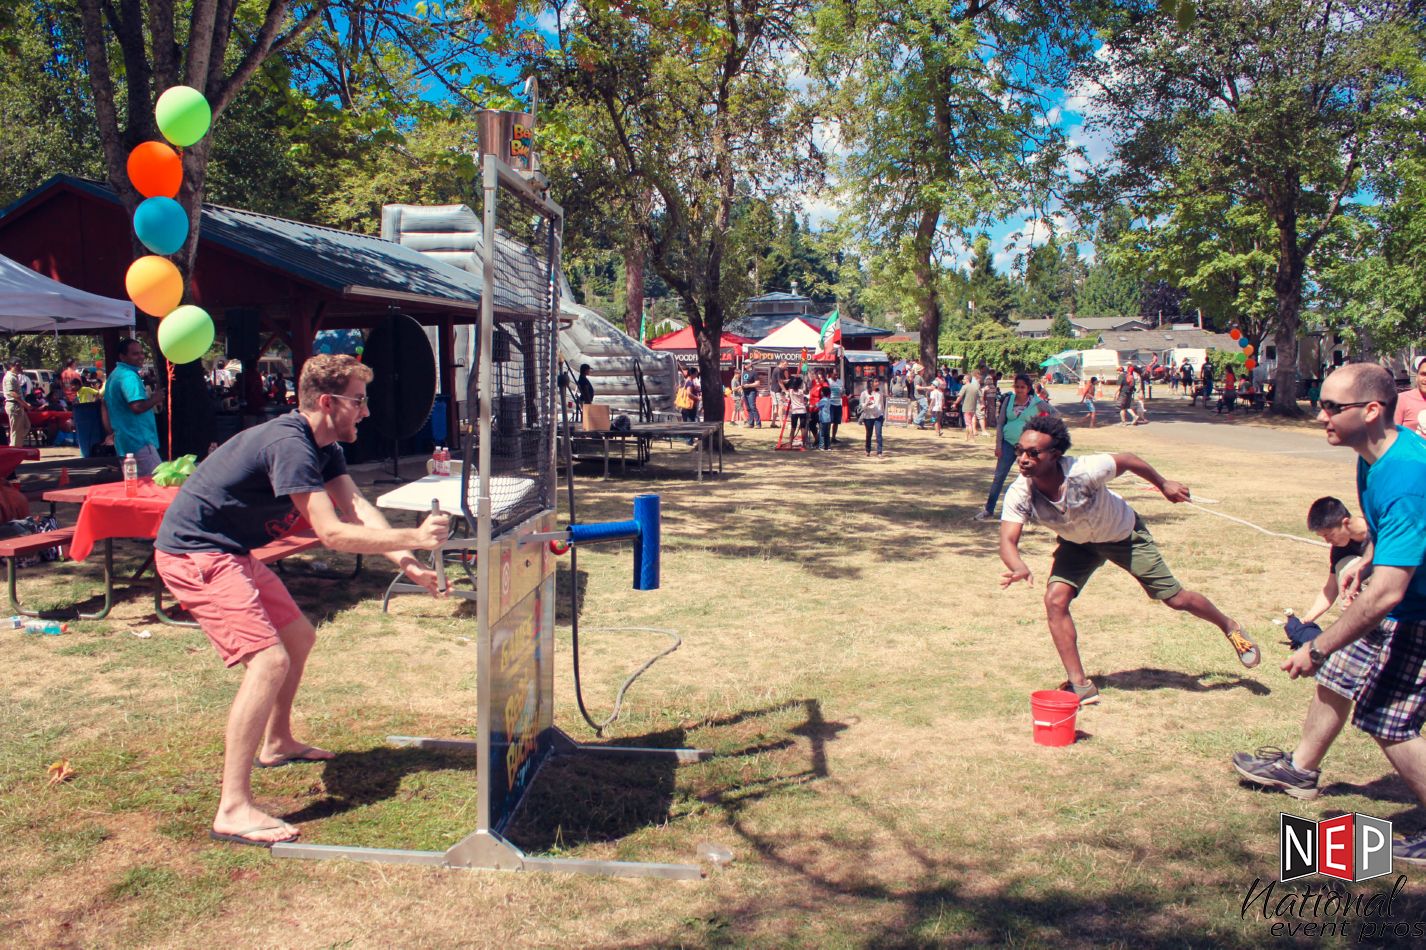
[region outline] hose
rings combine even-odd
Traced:
[[[576,702],[581,716],[594,731],[597,737],[603,737],[603,730],[617,719],[620,713],[624,696],[635,680],[660,659],[678,649],[682,641],[676,632],[665,628],[643,627],[606,627],[588,628],[593,632],[646,632],[659,633],[671,638],[674,643],[647,660],[622,683],[616,694],[611,714],[601,722],[596,722],[587,709],[582,692],[579,640],[579,612],[577,574],[578,545],[570,545],[570,598],[572,669]],[[575,523],[575,497],[572,452],[572,439],[568,433],[568,394],[560,400],[563,426],[566,437],[564,441],[569,521]]]

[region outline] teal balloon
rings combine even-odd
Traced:
[[[140,241],[151,251],[158,255],[170,255],[181,249],[188,235],[188,216],[182,205],[168,197],[152,197],[143,201],[135,211],[133,222],[135,232]]]
[[[1249,345],[1250,345],[1250,339],[1245,335],[1240,336],[1237,342],[1241,349]]]
[[[187,86],[176,86],[168,89],[158,99],[155,110],[155,116],[160,132],[172,144],[181,147],[187,147],[202,139],[207,132],[211,123],[211,110],[207,101],[199,91]]]
[[[187,364],[202,357],[212,345],[215,337],[215,329],[211,317],[204,309],[191,305],[184,305],[173,310],[160,321],[157,335],[160,351],[173,364]]]

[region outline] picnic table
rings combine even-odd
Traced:
[[[95,614],[80,614],[81,619],[104,619],[112,609],[114,589],[113,564],[113,540],[118,539],[152,540],[156,537],[166,512],[180,490],[178,486],[168,487],[156,485],[151,478],[139,478],[134,496],[128,495],[125,483],[119,482],[56,489],[43,493],[44,500],[56,503],[80,504],[81,508],[69,546],[69,556],[76,561],[85,561],[99,542],[103,544],[104,606]],[[250,553],[265,563],[275,563],[288,556],[319,546],[320,542],[310,527],[300,517],[287,535]],[[161,622],[181,626],[197,626],[192,622],[175,619],[165,609],[162,602],[164,585],[155,571],[153,587],[155,613]],[[152,552],[130,579],[129,583],[137,583],[153,564]],[[353,576],[361,569],[362,559],[358,556]]]
[[[40,459],[40,453],[39,448],[29,447],[18,447],[0,446],[0,479],[9,479],[22,462]]]

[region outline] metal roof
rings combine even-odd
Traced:
[[[213,244],[294,279],[354,300],[369,299],[470,311],[476,310],[483,285],[482,275],[450,266],[422,253],[380,238],[207,203],[202,207],[199,243]],[[496,309],[504,312],[530,313],[538,311],[544,284],[536,255],[503,233],[498,241]],[[38,193],[59,183],[116,205],[120,201],[111,188],[98,182],[63,175],[53,178],[0,213],[0,217]]]
[[[890,357],[881,350],[865,350],[853,351],[843,350],[843,356],[849,363],[890,363]]]
[[[725,327],[725,331],[734,333],[757,340],[761,340],[794,317],[801,319],[814,329],[819,330],[827,315],[820,316],[783,313],[779,314],[755,314],[742,317]],[[843,317],[838,320],[844,341],[849,339],[890,336],[893,331],[867,325]]]
[[[800,295],[784,292],[771,292],[762,295],[746,298],[745,303],[790,302],[811,302],[809,298]]]
[[[1070,319],[1072,325],[1083,330],[1116,330],[1136,323],[1147,328],[1151,322],[1139,316],[1123,316],[1117,317],[1107,316],[1105,317],[1074,317]]]

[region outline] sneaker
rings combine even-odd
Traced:
[[[1260,661],[1260,653],[1256,644],[1243,633],[1241,627],[1235,626],[1230,632],[1225,635],[1235,650],[1240,661],[1246,668],[1251,669],[1257,666]]]
[[[1077,696],[1080,706],[1098,704],[1100,700],[1098,688],[1091,680],[1083,685],[1076,685],[1067,680],[1058,687],[1058,691],[1070,692]]]
[[[973,520],[977,522],[984,522],[993,520],[994,516],[993,512],[983,509],[974,514]]]
[[[1289,754],[1276,747],[1264,747],[1251,754],[1239,752],[1232,755],[1232,763],[1236,771],[1246,780],[1259,786],[1281,790],[1293,798],[1304,800],[1315,799],[1319,794],[1318,782],[1320,771],[1310,771],[1297,768],[1293,763]],[[1422,848],[1423,861],[1426,861],[1426,848]]]
[[[1417,834],[1400,839],[1393,839],[1392,850],[1393,860],[1415,865],[1426,865],[1426,832],[1418,832]]]

